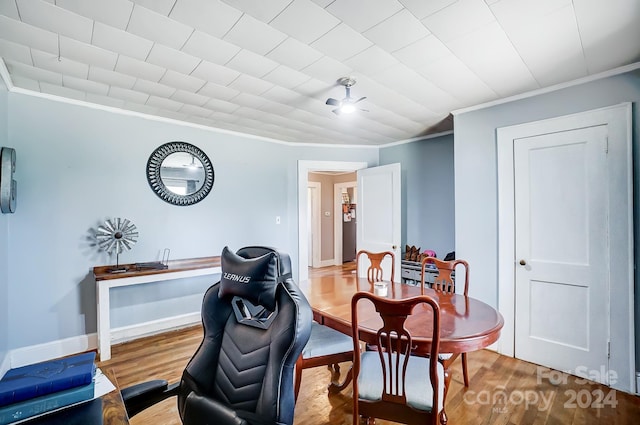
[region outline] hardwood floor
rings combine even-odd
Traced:
[[[446,408],[450,425],[483,424],[509,425],[513,424],[580,425],[604,424],[633,425],[640,423],[640,397],[618,391],[590,382],[584,382],[578,378],[486,350],[468,354],[470,386],[465,388],[462,382],[461,365],[453,364],[453,376],[446,402]],[[163,378],[173,382],[178,381],[185,366],[199,345],[202,337],[202,327],[197,326],[182,330],[170,332],[113,346],[111,360],[99,363],[99,367],[112,369],[121,387],[151,379]],[[295,425],[341,425],[352,424],[351,387],[338,394],[328,394],[326,387],[330,380],[330,371],[324,367],[303,370],[302,386],[295,413]],[[132,418],[132,425],[181,425],[175,399],[169,399]],[[353,268],[332,267],[315,270],[310,274],[336,272],[352,273]],[[386,425],[392,422],[378,420],[377,424]],[[341,367],[344,374],[348,368],[349,362]]]

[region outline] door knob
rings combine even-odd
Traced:
[[[394,250],[398,249],[397,248],[397,245],[393,245],[392,248]]]
[[[521,266],[525,266],[526,265],[526,261],[523,259],[522,258],[519,262],[519,263]]]

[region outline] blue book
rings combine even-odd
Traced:
[[[88,352],[64,358],[37,363],[9,370],[0,380],[0,407],[48,394],[91,383],[95,373],[95,352]]]
[[[60,391],[1,407],[0,408],[0,425],[5,425],[71,405],[80,402],[93,399],[95,383],[92,381],[87,385],[77,386],[69,389]]]

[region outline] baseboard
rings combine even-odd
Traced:
[[[201,323],[201,312],[194,312],[176,316],[155,320],[133,325],[116,328],[111,329],[111,343],[115,344],[133,340],[139,338],[186,327]]]
[[[97,334],[93,333],[20,348],[9,351],[0,365],[0,377],[9,369],[79,353],[97,349]],[[190,326],[201,323],[201,312],[195,312],[178,316],[112,329],[111,339],[113,343],[123,342],[146,336]]]
[[[320,261],[319,266],[320,267],[326,267],[335,265],[335,260],[333,259],[329,259],[331,260],[324,260]]]
[[[93,334],[83,335],[20,348],[11,350],[8,357],[10,357],[10,367],[14,368],[30,364],[92,350],[97,349],[97,333],[91,333]]]

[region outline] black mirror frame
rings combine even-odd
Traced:
[[[200,148],[185,142],[175,141],[163,144],[152,153],[147,162],[146,173],[148,182],[151,188],[158,197],[171,204],[181,206],[187,206],[195,204],[204,199],[212,189],[214,181],[214,171],[213,166],[207,155]],[[193,193],[188,195],[181,195],[174,193],[168,189],[162,180],[160,173],[163,161],[170,155],[177,152],[185,152],[191,154],[202,163],[205,173],[205,179],[203,184],[200,189]]]

